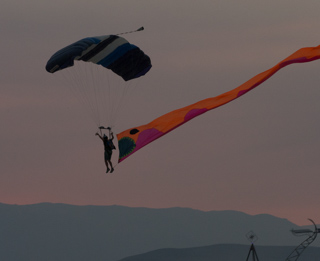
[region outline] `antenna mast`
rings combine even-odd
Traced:
[[[311,229],[306,229],[292,230],[292,233],[296,236],[306,235],[309,237],[305,240],[293,250],[287,258],[286,261],[293,261],[298,260],[302,253],[316,238],[318,233],[320,233],[320,228],[319,230],[313,220],[309,219],[313,224],[314,226],[314,231],[310,230]]]
[[[259,259],[256,252],[254,245],[254,241],[255,243],[258,239],[257,235],[252,231],[251,231],[246,234],[247,239],[251,242],[251,246],[247,257],[246,261],[249,261],[250,256],[252,257],[251,261],[259,261]]]

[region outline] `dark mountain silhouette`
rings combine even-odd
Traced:
[[[147,253],[121,259],[120,261],[241,261],[245,261],[248,257],[250,246],[248,245],[218,244],[220,245],[215,245],[202,247],[181,249],[163,249],[152,251]],[[284,261],[292,251],[292,247],[268,246],[255,246],[256,252],[260,261]],[[320,260],[320,248],[311,247],[306,249],[300,257],[299,260],[304,261],[316,261]],[[253,260],[250,253],[249,260]]]
[[[259,236],[258,244],[263,246],[297,246],[301,241],[301,237],[295,237],[290,233],[290,229],[299,227],[285,219],[278,218],[267,214],[251,216],[241,212],[231,211],[211,211],[207,212],[185,208],[154,209],[146,208],[134,208],[119,206],[78,206],[62,204],[43,203],[31,205],[16,205],[0,204],[0,260],[11,261],[21,260],[26,261],[66,260],[71,261],[93,260],[114,261],[127,257],[163,248],[185,248],[219,244],[249,244],[245,234],[252,230]]]

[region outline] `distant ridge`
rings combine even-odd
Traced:
[[[220,245],[215,245],[202,247],[181,249],[163,249],[152,251],[147,253],[121,259],[120,261],[225,261],[245,261],[248,255],[250,246],[248,245],[218,244]],[[275,246],[255,246],[259,259],[265,261],[284,261],[293,249],[289,246],[285,247]],[[320,259],[320,248],[310,247],[303,254],[300,259],[301,260],[315,261]]]
[[[291,228],[300,228],[287,220],[264,214],[254,216],[235,211],[203,211],[186,208],[166,208],[162,209],[142,208],[135,208],[120,206],[79,206],[64,204],[40,203],[31,205],[16,205],[0,204],[0,260],[9,261],[21,260],[26,261],[44,261],[49,260],[70,261],[74,260],[81,261],[95,260],[114,261],[127,257],[159,249],[170,248],[182,248],[199,247],[220,244],[240,244],[245,245],[249,244],[245,236],[247,232],[252,230],[259,236],[258,245],[290,246],[294,247],[301,242],[301,237],[294,237],[290,232]],[[311,246],[317,246],[320,242],[316,242]]]

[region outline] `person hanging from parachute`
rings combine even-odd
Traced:
[[[138,83],[133,81],[147,74],[152,66],[150,57],[143,52],[139,47],[129,42],[119,35],[132,33],[144,30],[142,26],[138,30],[112,35],[104,35],[84,38],[66,46],[54,53],[48,61],[45,68],[48,73],[54,73],[63,74],[65,80],[71,83],[70,89],[75,96],[79,99],[80,103],[86,106],[90,115],[101,132],[96,133],[104,143],[105,151],[105,163],[107,168],[107,172],[113,172],[114,168],[111,161],[112,151],[115,148],[112,142],[114,138],[110,128],[108,137],[102,133],[102,129],[107,129],[109,128],[99,127],[103,122],[109,126],[115,126],[116,116],[124,103],[124,95]],[[107,144],[111,143],[111,147]]]
[[[254,89],[268,79],[282,68],[291,64],[309,62],[320,59],[320,45],[318,46],[301,48],[271,68],[257,75],[234,89],[217,96],[205,99],[185,107],[170,112],[155,119],[147,124],[125,130],[117,134],[119,157],[118,161],[119,163],[150,143],[196,117],[201,115],[206,112],[219,107],[236,99]],[[138,47],[129,43],[128,41],[118,35],[106,35],[94,37],[87,37],[65,47],[53,54],[46,65],[46,70],[50,73],[54,73],[60,71],[68,71],[70,67],[73,67],[75,62],[95,65],[111,71],[122,78],[125,82],[129,82],[147,74],[152,67],[150,58]],[[91,108],[93,104],[100,105],[97,101],[98,98],[108,96],[98,93],[96,88],[92,88],[93,98],[87,107]],[[104,114],[107,110],[92,109],[92,113],[97,115],[98,120],[96,122],[97,126],[101,126],[99,116]],[[83,84],[84,88],[80,90],[77,94],[85,94],[91,85]],[[81,75],[88,75],[79,71],[73,78],[77,79]],[[87,77],[95,82],[97,77]],[[107,121],[109,126],[114,126],[111,121]],[[142,27],[132,32],[140,31],[144,29]],[[81,84],[76,83],[75,86],[81,86]],[[83,97],[85,101],[90,97]],[[101,104],[108,104],[108,102],[102,102]],[[103,83],[102,89],[106,89]],[[113,140],[113,133],[110,139]],[[102,138],[102,135],[97,134]],[[107,162],[112,168],[112,165]]]
[[[106,173],[107,173],[110,171],[111,174],[114,170],[111,159],[112,155],[112,150],[115,150],[116,148],[113,143],[114,136],[112,131],[110,127],[106,128],[105,128],[102,126],[100,127],[99,128],[101,132],[101,129],[108,129],[109,131],[109,138],[105,133],[102,137],[102,132],[101,135],[97,132],[95,135],[99,137],[103,142],[104,146],[104,157],[106,168],[107,168]],[[110,169],[109,167],[110,164]]]

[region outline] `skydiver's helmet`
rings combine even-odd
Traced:
[[[104,139],[108,139],[108,137],[105,133],[103,136]]]

